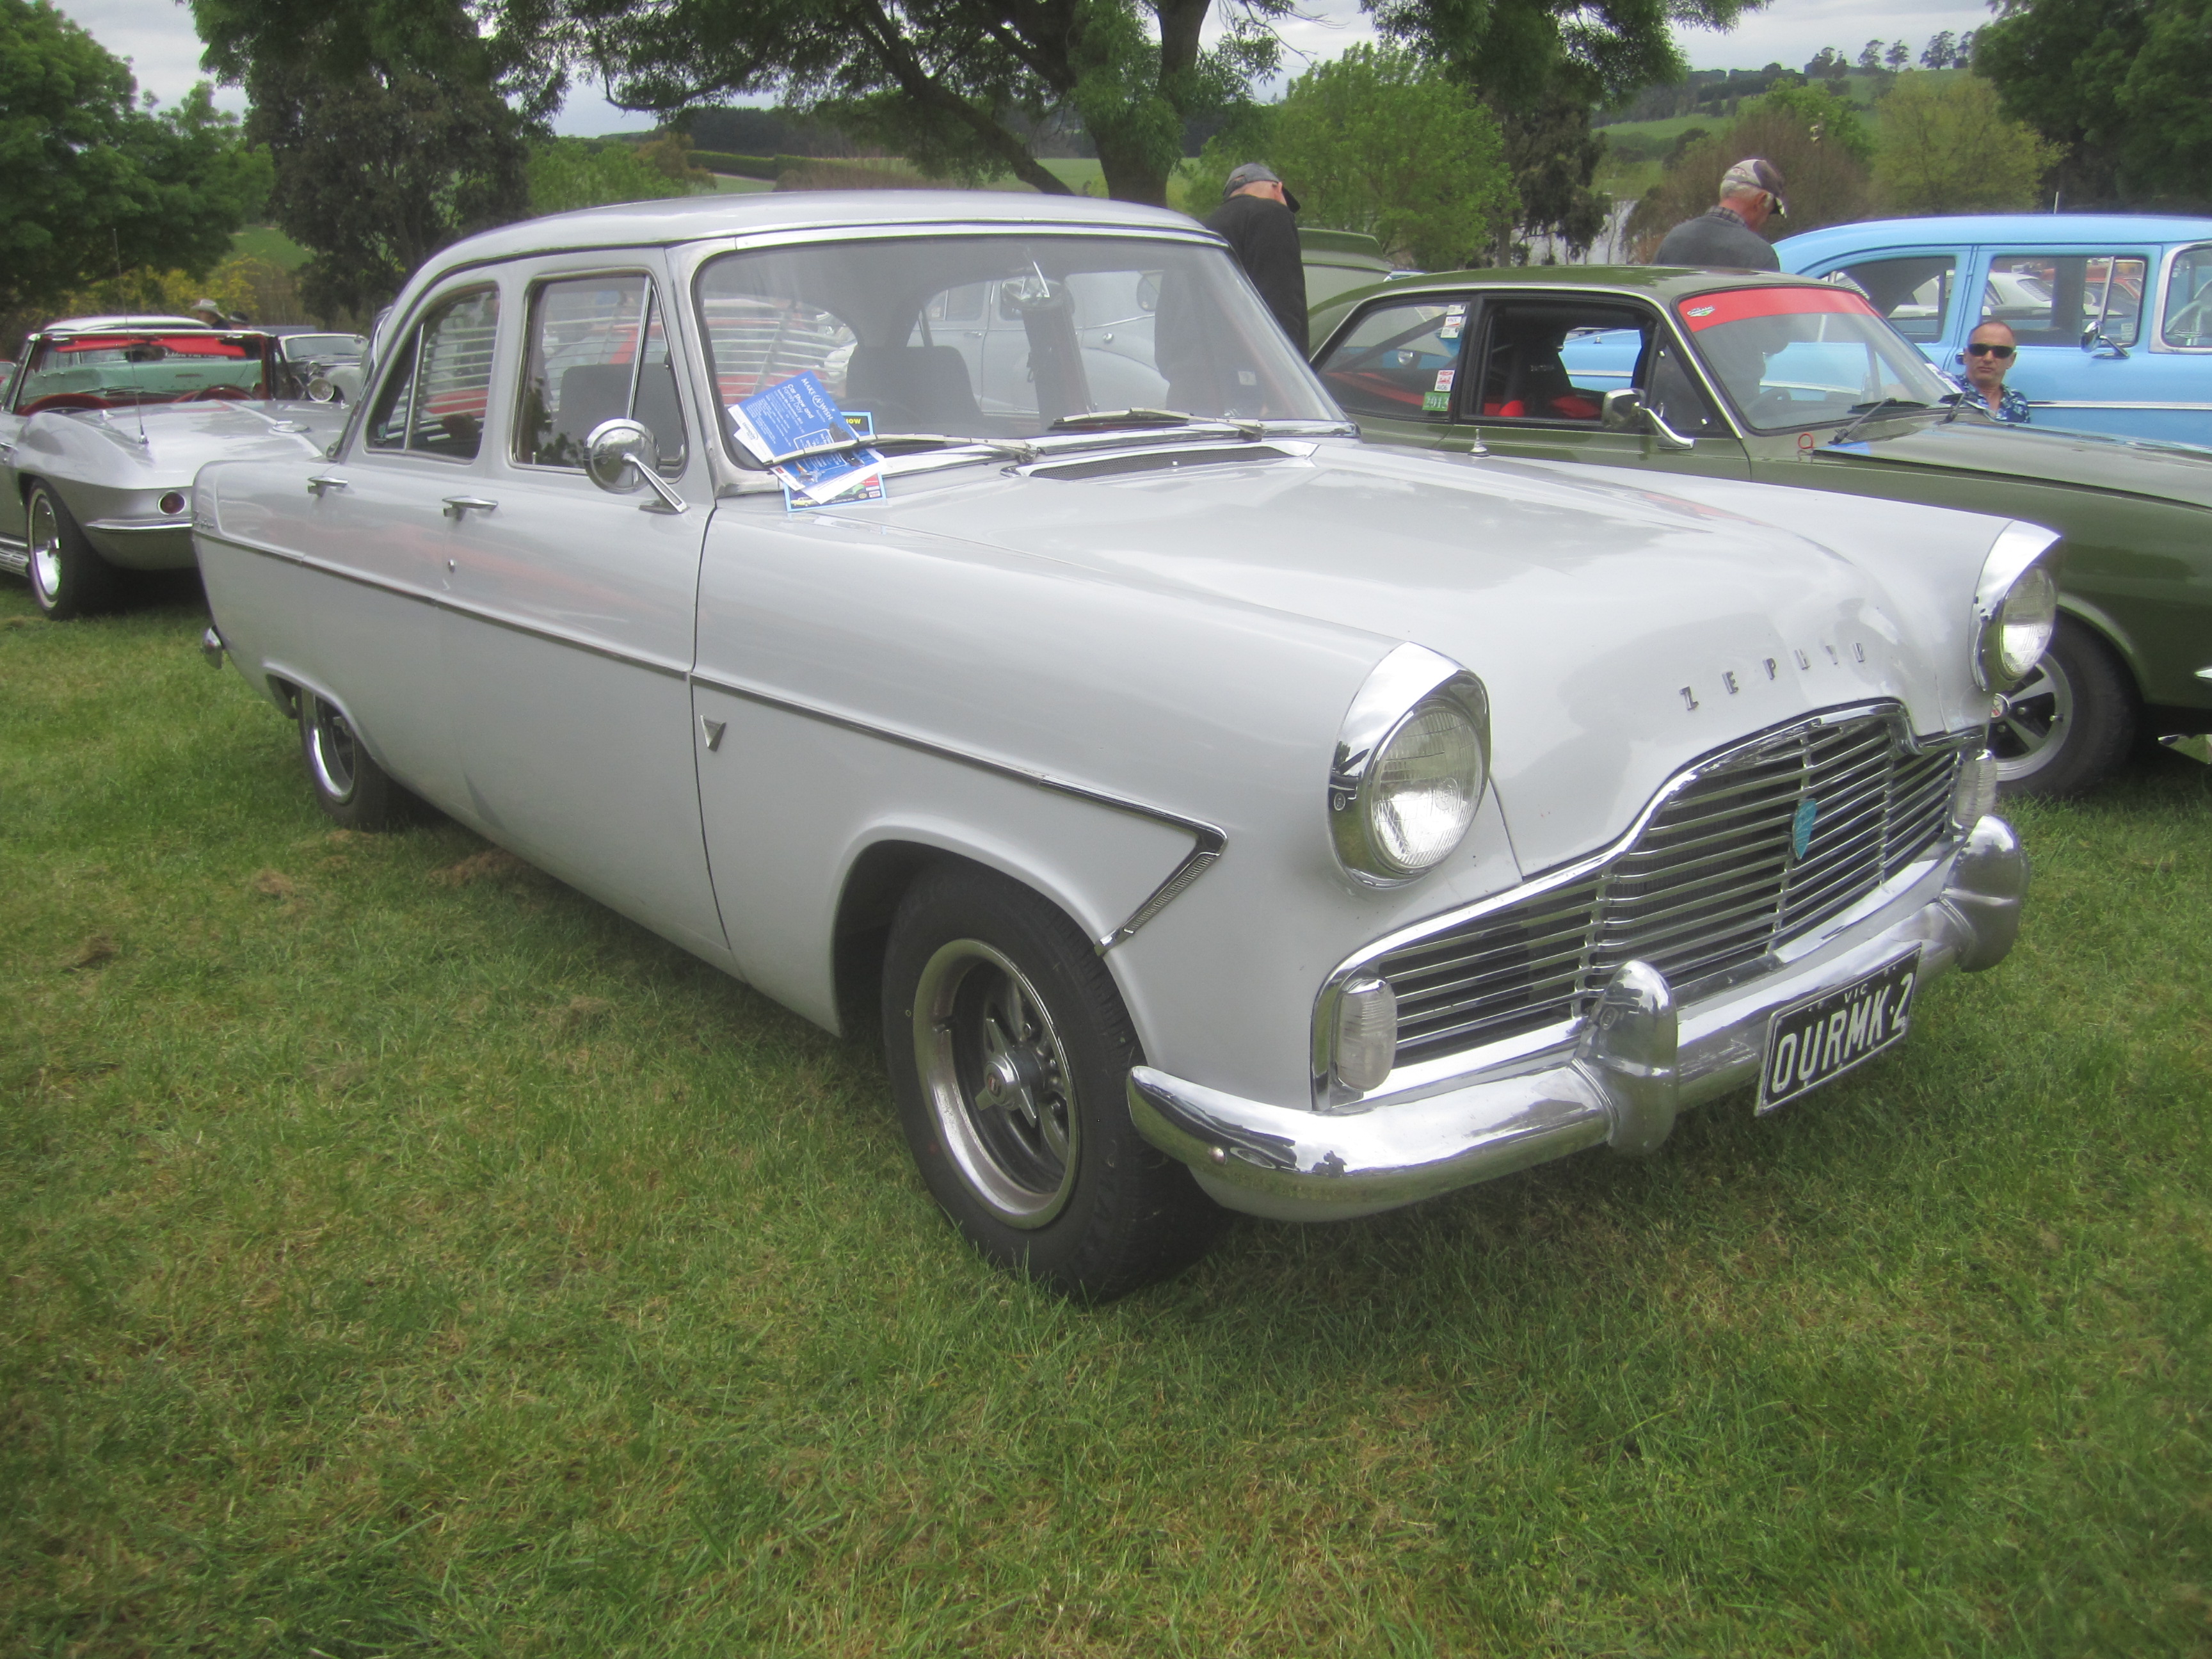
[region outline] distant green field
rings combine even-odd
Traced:
[[[265,259],[288,271],[295,270],[311,257],[308,252],[274,226],[259,225],[248,227],[233,235],[231,253],[234,258],[257,258]]]

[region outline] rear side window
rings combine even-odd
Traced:
[[[489,399],[497,316],[497,290],[484,289],[453,296],[440,303],[402,346],[392,374],[385,383],[367,424],[367,444],[373,449],[401,450],[471,461],[479,452]]]
[[[1952,252],[1864,260],[1844,266],[1826,277],[1832,283],[1847,282],[1867,297],[1875,308],[1907,338],[1921,343],[1941,340],[1955,280],[1958,258]]]
[[[2190,349],[2212,348],[2212,246],[2184,249],[2174,259],[2167,282],[2161,337],[2167,345]]]
[[[1322,378],[1341,407],[1349,414],[1396,420],[1443,422],[1447,420],[1469,309],[1465,300],[1430,299],[1377,307],[1364,314],[1329,350],[1319,367]]]
[[[1654,324],[1648,314],[1620,306],[1547,300],[1498,304],[1490,310],[1477,389],[1468,401],[1468,418],[1600,423],[1605,393],[1640,385],[1648,372],[1644,350]]]
[[[542,284],[532,295],[522,392],[518,406],[514,453],[520,464],[581,469],[586,441],[591,431],[609,419],[635,418],[653,434],[660,471],[680,473],[685,459],[684,430],[664,322],[654,293],[643,275],[563,279]]]
[[[2140,256],[2120,254],[1999,254],[1992,261],[1983,298],[1982,319],[2006,321],[2021,344],[2079,346],[2086,329],[2096,325],[2103,334],[2120,344],[2134,344],[2139,331],[2148,262]]]

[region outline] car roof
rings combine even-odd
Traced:
[[[51,321],[38,331],[43,334],[83,332],[111,332],[118,331],[157,329],[166,332],[197,331],[211,333],[236,331],[214,329],[198,318],[161,314],[128,313],[62,319]]]
[[[2129,214],[2012,214],[1963,216],[1857,222],[1804,232],[1775,244],[1785,264],[1799,263],[1840,251],[1923,247],[1938,248],[1999,242],[2046,247],[2083,246],[2101,249],[2116,242],[2142,244],[2212,240],[2212,217]]]
[[[503,226],[464,240],[441,252],[433,264],[441,270],[495,259],[588,248],[661,246],[725,236],[822,229],[951,226],[1069,226],[1209,234],[1186,214],[1096,198],[1049,196],[1025,191],[910,190],[733,193],[624,204],[575,210]]]
[[[1217,235],[1180,211],[1100,198],[1006,191],[902,190],[715,194],[597,207],[523,221],[477,234],[442,250],[410,277],[392,308],[395,317],[410,310],[416,296],[457,270],[516,258],[588,250],[660,246],[726,237],[826,230],[1062,228],[1177,234],[1218,242]]]

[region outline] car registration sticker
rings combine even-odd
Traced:
[[[1912,952],[1846,986],[1775,1012],[1770,1020],[1755,1110],[1767,1112],[1824,1084],[1899,1042],[1906,1034],[1912,997],[1918,981],[1920,950]]]

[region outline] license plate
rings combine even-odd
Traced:
[[[1767,1112],[1829,1081],[1901,1041],[1907,1032],[1911,999],[1919,976],[1920,951],[1916,951],[1848,985],[1776,1012],[1770,1021],[1756,1107],[1759,1113]]]

